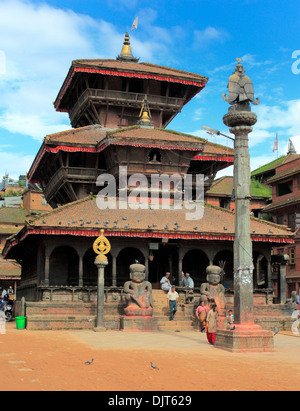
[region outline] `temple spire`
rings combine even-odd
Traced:
[[[129,34],[126,31],[124,42],[122,48],[121,53],[117,58],[117,60],[121,61],[132,62],[138,62],[139,60],[132,55],[132,52],[130,42]]]

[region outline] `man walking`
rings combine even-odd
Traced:
[[[177,311],[177,302],[179,305],[179,296],[177,292],[175,291],[175,287],[176,286],[172,285],[171,290],[168,292],[167,297],[168,305],[170,309],[170,321],[174,320],[174,317]]]

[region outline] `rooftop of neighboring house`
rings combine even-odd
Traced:
[[[206,194],[208,196],[232,196],[233,188],[234,185],[232,176],[224,176],[214,181],[211,187]],[[272,198],[272,189],[268,186],[259,182],[258,180],[251,179],[251,198],[259,198],[268,199]]]

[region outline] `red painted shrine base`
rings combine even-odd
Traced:
[[[259,325],[253,324],[241,324],[239,325],[235,324],[235,330],[229,330],[221,329],[217,330],[216,335],[216,347],[229,351],[234,352],[274,352],[273,335],[275,333],[262,329]]]

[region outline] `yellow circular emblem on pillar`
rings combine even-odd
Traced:
[[[106,259],[105,255],[109,253],[111,249],[111,245],[107,238],[103,235],[104,231],[102,228],[101,232],[101,236],[96,239],[93,245],[93,248],[94,252],[100,256],[102,256]]]

